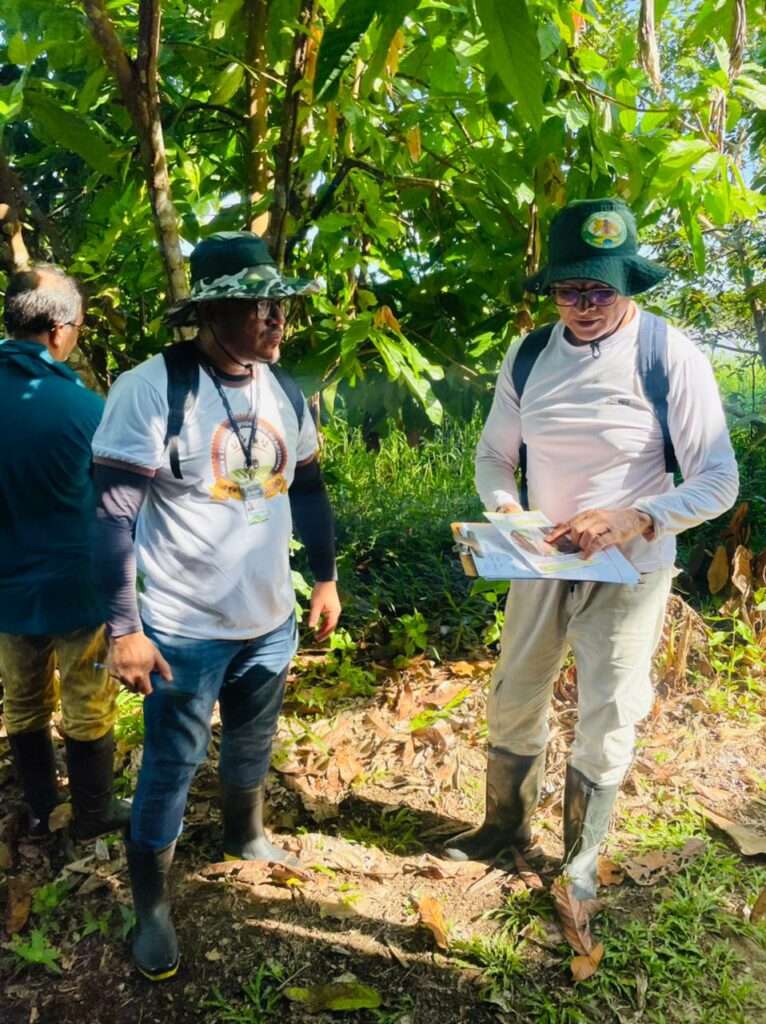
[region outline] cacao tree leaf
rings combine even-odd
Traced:
[[[599,942],[588,955],[575,956],[571,962],[570,967],[574,981],[577,982],[586,980],[594,974],[598,967],[603,957],[604,948],[602,943]]]
[[[541,128],[543,116],[543,92],[545,83],[540,46],[536,27],[531,17],[525,0],[476,0],[477,13],[489,43],[496,71],[517,103],[521,114],[536,131]]]
[[[108,177],[114,177],[117,171],[118,161],[116,151],[116,143],[110,143],[86,118],[62,107],[37,91],[27,90],[24,99],[25,108],[31,116],[33,128],[35,124],[40,125],[46,136],[68,151],[76,154],[93,169]]]
[[[708,584],[711,594],[715,594],[721,591],[727,584],[729,580],[729,563],[728,554],[724,545],[719,545],[716,550],[714,557],[707,574],[708,580]]]
[[[333,21],[325,31],[321,41],[317,58],[314,92],[315,100],[327,103],[336,97],[338,90],[341,76],[356,55],[360,42],[370,27],[378,12],[378,3],[374,0],[345,0]]]
[[[414,905],[419,915],[420,924],[430,930],[439,948],[446,949],[448,941],[448,929],[441,904],[435,897],[427,895],[414,900]]]
[[[324,1011],[337,1011],[367,1009],[377,1009],[381,1004],[381,996],[378,990],[356,982],[336,982],[323,985],[318,985],[308,988],[292,987],[285,989],[285,995],[289,1000],[304,1004],[308,1013],[318,1013]]]

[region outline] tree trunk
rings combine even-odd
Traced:
[[[249,177],[250,209],[250,229],[261,236],[267,232],[269,220],[268,212],[264,210],[256,214],[254,210],[268,192],[268,172],[267,155],[263,145],[268,129],[267,52],[266,39],[270,0],[246,0],[247,39],[246,62],[249,67],[247,81],[248,95]]]
[[[297,87],[305,75],[309,38],[315,14],[316,0],[302,0],[299,16],[300,27],[295,34],[286,84],[280,136],[275,155],[274,201],[270,213],[268,236],[271,251],[279,267],[284,266],[287,238],[289,201],[293,186],[293,174],[299,139],[299,115],[302,98],[301,92]]]
[[[168,298],[172,302],[185,297],[188,291],[184,260],[181,250],[177,215],[172,201],[161,120],[157,67],[160,40],[161,0],[139,0],[139,30],[137,60],[132,60],[126,53],[116,33],[115,27],[106,9],[105,0],[82,0],[95,39],[102,51],[107,65],[115,79],[136,131],[150,198],[160,250],[168,286]]]
[[[29,266],[30,258],[23,236],[23,214],[24,208],[21,185],[17,176],[8,163],[4,153],[0,150],[0,230],[6,252],[2,254],[2,262],[6,269],[13,272],[25,269]]]

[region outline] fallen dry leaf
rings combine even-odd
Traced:
[[[653,850],[642,856],[626,859],[622,865],[625,872],[633,881],[642,886],[653,886],[667,874],[675,874],[681,870],[705,849],[707,844],[702,840],[692,838],[688,840],[680,850],[676,848]]]
[[[722,590],[728,582],[729,578],[729,567],[728,554],[725,546],[721,544],[717,548],[713,559],[707,573],[708,580],[708,584],[711,594],[715,594]]]
[[[441,720],[431,725],[413,731],[412,736],[422,743],[432,746],[438,755],[442,756],[457,741],[451,726],[448,722]]]
[[[432,933],[439,949],[447,949],[448,931],[441,905],[436,898],[427,895],[413,900],[414,906],[419,915],[421,925],[429,929]]]
[[[67,803],[58,804],[51,813],[49,817],[49,828],[52,833],[62,829],[69,825],[72,817],[72,804],[67,802]]]
[[[412,717],[411,713],[415,703],[411,686],[406,680],[402,684],[397,697],[394,709],[396,716],[399,721]]]
[[[595,900],[580,901],[574,897],[571,885],[565,882],[563,878],[558,878],[552,884],[551,893],[563,930],[566,940],[575,951],[587,957],[593,950],[593,944],[590,932],[590,920],[601,905]]]
[[[542,891],[545,887],[540,877],[532,868],[522,854],[517,848],[512,847],[511,850],[515,866],[519,876],[528,888]]]
[[[393,730],[384,720],[378,711],[371,709],[366,713],[364,721],[371,726],[374,731],[379,738],[384,741],[388,740],[393,734]]]
[[[610,885],[619,885],[624,881],[625,873],[620,865],[612,861],[605,858],[599,858],[597,865],[597,877],[599,885],[609,886]]]
[[[9,936],[19,932],[25,927],[28,920],[31,908],[33,885],[32,880],[28,877],[21,874],[7,878],[7,897],[6,930]]]
[[[272,882],[277,885],[290,887],[303,884],[310,880],[311,874],[301,868],[289,865],[285,863],[276,863],[271,866],[269,878]]]
[[[756,923],[766,917],[766,888],[764,888],[756,900],[752,908],[750,915],[750,919],[751,923]]]
[[[521,937],[535,944],[547,949],[553,949],[565,942],[565,937],[559,922],[538,917],[528,923],[519,933]]]
[[[440,880],[447,878],[459,877],[466,880],[484,876],[487,872],[487,866],[477,861],[467,861],[461,862],[441,859],[429,854],[424,854],[416,863],[405,863],[402,867],[403,873],[414,873]]]
[[[746,597],[749,593],[751,586],[752,573],[751,568],[751,560],[752,554],[745,546],[740,544],[736,548],[732,562],[732,582],[737,589]]]
[[[570,966],[574,982],[580,982],[588,979],[595,973],[602,959],[604,950],[603,944],[599,942],[588,955],[581,955],[574,958],[571,962]]]
[[[457,661],[447,666],[453,675],[459,677],[473,677],[477,671],[475,665],[465,661]]]
[[[346,749],[342,749],[337,751],[334,755],[340,778],[343,783],[347,785],[352,783],[357,779],[364,774],[364,769],[361,763]]]
[[[707,808],[703,805],[697,804],[697,808],[705,817],[719,828],[727,833],[734,841],[741,853],[746,856],[753,856],[766,854],[766,836],[719,814]]]
[[[13,860],[12,849],[10,843],[4,841],[0,841],[0,867],[5,871],[9,871],[13,865]]]

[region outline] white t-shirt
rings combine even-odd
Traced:
[[[201,369],[199,392],[192,409],[187,412],[178,441],[182,480],[173,477],[165,444],[168,416],[166,365],[162,356],[157,356],[119,377],[110,393],[103,418],[93,440],[93,455],[155,471],[150,491],[137,520],[135,540],[140,612],[145,623],[155,630],[193,638],[246,639],[266,634],[286,620],[295,606],[288,552],[293,523],[287,491],[293,479],[296,463],[309,459],[317,449],[317,434],[306,405],[300,431],[294,407],[266,364],[258,365],[253,386],[225,386],[225,393],[246,444],[257,407],[257,430],[252,449],[253,466],[262,469],[268,521],[248,525],[240,487],[230,479],[231,471],[245,466],[244,454],[215,385],[207,373]]]
[[[519,404],[511,373],[520,342],[511,345],[498,377],[493,405],[477,448],[476,484],[487,510],[519,499],[514,477],[522,438],[527,446],[527,476],[530,508],[542,510],[553,522],[564,522],[590,508],[616,509],[634,506],[654,517],[655,540],[638,537],[621,548],[641,573],[674,564],[676,534],[723,513],[735,503],[738,487],[737,469],[711,364],[687,337],[668,324],[668,425],[684,482],[675,488],[673,476],[665,471],[662,432],[653,407],[644,395],[637,366],[639,315],[599,345],[600,356],[595,358],[590,344],[574,345],[566,340],[562,322],[555,325],[550,340],[534,364]]]

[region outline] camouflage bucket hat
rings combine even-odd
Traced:
[[[251,231],[236,232],[219,232],[201,241],[193,250],[190,257],[191,281],[191,296],[174,303],[163,317],[163,322],[171,328],[198,325],[197,303],[208,300],[271,298],[279,299],[320,292],[318,281],[296,278],[286,278],[281,275],[263,240]]]
[[[648,289],[667,277],[667,270],[638,255],[638,238],[635,218],[631,210],[622,200],[615,198],[573,201],[556,214],[551,223],[548,242],[548,265],[524,281],[525,289],[535,293],[546,293],[555,282],[570,279],[584,279],[602,282],[614,288],[623,295],[635,295]]]

